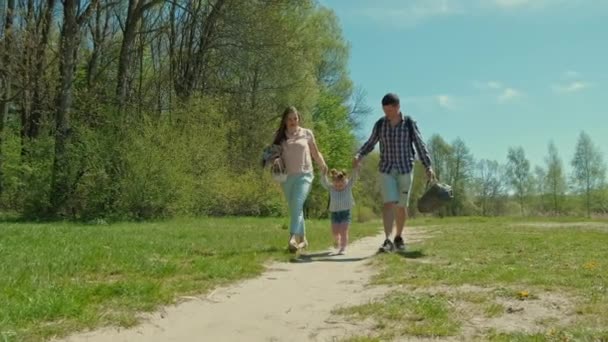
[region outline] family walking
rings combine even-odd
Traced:
[[[329,207],[332,230],[338,254],[345,254],[348,241],[348,233],[352,215],[351,211],[355,203],[352,190],[357,178],[362,159],[374,149],[378,142],[380,146],[380,155],[379,170],[382,180],[383,218],[385,237],[379,251],[405,250],[405,242],[402,234],[408,215],[407,210],[412,185],[414,160],[417,152],[430,180],[435,178],[427,148],[415,122],[409,117],[403,115],[400,109],[400,102],[397,94],[387,94],[382,99],[382,107],[385,115],[374,124],[370,137],[354,156],[352,173],[341,170],[329,169],[317,145],[312,130],[301,127],[300,115],[295,107],[289,107],[283,112],[280,125],[274,137],[273,146],[265,151],[264,164],[270,166],[281,184],[288,205],[290,218],[288,248],[292,252],[308,247],[303,210],[304,203],[310,191],[314,176],[313,159],[321,170],[321,184],[330,192],[330,203]],[[392,241],[393,227],[396,220],[396,232]]]

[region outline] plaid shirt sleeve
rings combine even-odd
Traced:
[[[356,159],[360,159],[371,152],[372,151],[379,140],[380,134],[380,127],[382,123],[381,119],[377,121],[373,128],[371,136],[369,138],[365,144],[361,147],[356,155]]]
[[[418,153],[420,159],[426,169],[429,169],[432,165],[431,158],[425,143],[422,138],[421,134],[415,121],[412,120],[413,135],[413,139],[414,145]]]

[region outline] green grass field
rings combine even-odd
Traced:
[[[347,316],[356,321],[369,320],[374,321],[373,332],[366,336],[356,336],[348,341],[382,341],[408,337],[453,337],[463,340],[528,341],[608,341],[608,222],[580,221],[575,219],[556,220],[538,219],[462,219],[422,219],[413,222],[415,233],[424,236],[421,242],[411,245],[407,253],[384,255],[371,261],[381,270],[372,283],[395,287],[386,297],[360,306],[339,308],[335,313]]]
[[[577,220],[459,218],[455,219],[419,219],[412,221],[412,231],[421,238],[410,246],[407,253],[382,255],[369,261],[380,271],[373,280],[374,284],[391,286],[395,289],[382,299],[358,306],[337,308],[334,312],[356,322],[373,322],[371,334],[351,337],[348,341],[381,341],[414,337],[454,338],[468,340],[523,341],[607,341],[608,334],[608,222]],[[44,340],[79,330],[107,325],[131,326],[137,323],[138,314],[178,300],[182,296],[204,293],[215,287],[260,274],[269,260],[288,261],[292,256],[285,252],[287,233],[284,219],[225,218],[221,219],[182,219],[163,222],[102,225],[83,225],[67,223],[0,223],[0,341],[25,341]],[[308,221],[307,230],[312,249],[323,249],[332,243],[328,221]],[[380,222],[353,225],[351,233],[354,238],[376,234]]]
[[[174,302],[179,296],[204,293],[217,286],[260,274],[269,260],[288,261],[291,256],[286,252],[287,236],[285,219],[225,218],[221,219],[184,219],[150,223],[130,223],[106,225],[84,225],[65,223],[0,223],[0,341],[16,341],[43,340],[81,329],[111,324],[130,326],[137,323],[137,312],[154,310],[160,305]],[[322,249],[331,245],[331,235],[328,221],[307,221],[308,236],[312,249]],[[375,234],[381,226],[377,221],[364,224],[354,224],[350,234],[354,238]]]

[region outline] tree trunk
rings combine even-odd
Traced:
[[[43,101],[45,97],[44,90],[44,75],[46,67],[46,51],[49,40],[49,35],[53,20],[53,13],[55,5],[55,0],[47,0],[47,4],[41,25],[42,27],[41,36],[35,48],[35,57],[34,74],[33,76],[34,84],[31,113],[28,119],[27,129],[25,135],[29,138],[37,138],[40,133],[40,126],[42,122],[42,114],[45,108]]]
[[[589,218],[591,217],[590,202],[590,197],[591,187],[590,183],[591,183],[589,176],[587,179],[586,190],[586,201],[587,213],[587,217]]]
[[[207,82],[205,73],[207,66],[208,54],[212,46],[212,43],[216,34],[217,24],[224,10],[226,2],[225,0],[217,0],[214,5],[209,5],[210,8],[207,14],[198,7],[192,9],[192,17],[189,23],[182,28],[183,33],[178,45],[176,44],[177,34],[175,20],[175,6],[171,10],[171,28],[170,51],[174,88],[177,95],[182,99],[186,99],[190,97],[195,90],[204,89]]]
[[[89,89],[93,89],[97,81],[97,77],[99,70],[99,65],[103,47],[108,35],[110,19],[110,10],[105,8],[105,18],[101,18],[104,12],[100,3],[98,3],[95,8],[95,18],[93,23],[89,26],[92,39],[93,49],[91,53],[91,56],[87,64],[87,85]]]
[[[54,214],[59,213],[68,198],[70,191],[70,186],[69,173],[70,168],[69,157],[67,153],[67,149],[70,139],[70,111],[72,100],[72,88],[74,77],[74,69],[76,62],[76,54],[79,42],[79,27],[77,17],[78,0],[65,0],[63,5],[64,9],[63,27],[61,33],[60,57],[59,72],[60,80],[57,93],[56,104],[55,122],[56,126],[55,135],[55,153],[52,174],[51,208]]]
[[[137,19],[135,11],[137,10],[139,0],[129,0],[128,10],[119,58],[116,94],[118,107],[121,112],[124,107],[127,93],[127,86],[128,76],[127,71],[129,67],[132,47],[136,36]]]
[[[2,147],[3,145],[4,123],[8,114],[9,103],[11,96],[11,82],[12,76],[10,67],[11,65],[10,57],[12,45],[12,34],[13,14],[15,7],[15,0],[8,0],[5,21],[4,30],[5,34],[2,46],[4,52],[1,57],[3,67],[0,67],[0,196],[4,190],[3,160],[4,158]]]
[[[145,11],[162,2],[164,0],[154,0],[147,2],[143,0],[129,0],[128,11],[123,34],[123,38],[119,58],[116,92],[117,104],[120,112],[124,109],[127,95],[128,81],[128,71],[132,62],[132,58],[133,48],[137,34],[137,29]]]

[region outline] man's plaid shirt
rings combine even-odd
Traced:
[[[400,113],[400,121],[395,127],[391,126],[390,121],[385,117],[378,120],[375,124],[371,135],[367,142],[361,147],[356,156],[359,159],[363,157],[372,151],[379,140],[380,144],[380,156],[379,171],[383,173],[389,173],[391,169],[395,169],[402,174],[412,172],[415,155],[414,147],[415,147],[423,164],[427,169],[431,167],[431,159],[428,151],[415,122],[410,117],[404,117]]]

